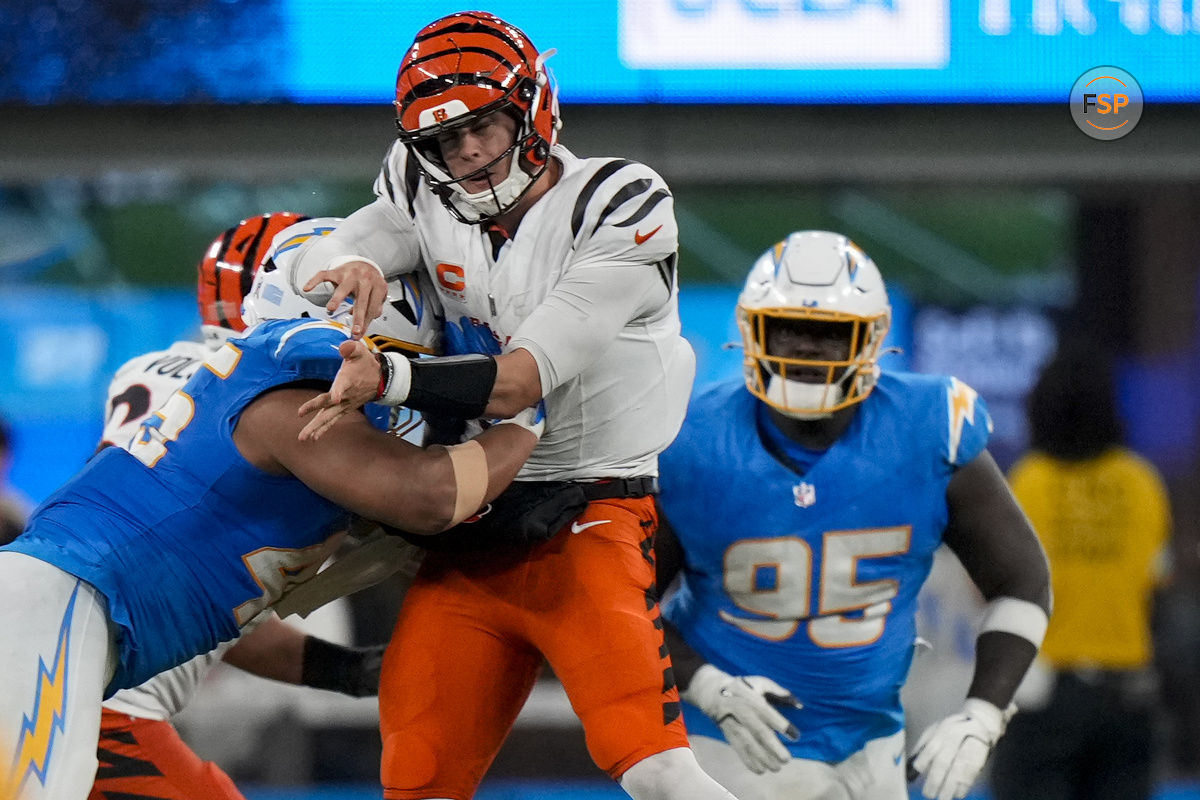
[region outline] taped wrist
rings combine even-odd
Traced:
[[[379,664],[371,665],[374,649],[368,648],[361,649],[343,646],[309,635],[304,641],[301,683],[306,686],[334,691],[357,697],[375,694],[378,690]]]
[[[1007,596],[1000,596],[990,601],[987,605],[980,628],[981,635],[990,631],[1009,633],[1031,642],[1035,648],[1040,648],[1048,626],[1048,615],[1042,607],[1029,601]]]
[[[488,484],[488,465],[485,451],[477,441],[471,440],[460,444],[446,447],[451,462],[456,488],[455,506],[450,526],[456,525],[474,514],[482,507]]]
[[[513,424],[529,431],[540,440],[545,428],[546,415],[544,401],[540,401],[532,407],[523,410],[511,418],[497,420],[493,425]]]
[[[382,371],[380,385],[377,389],[376,402],[389,406],[407,405],[405,401],[409,394],[411,383],[411,360],[399,353],[390,352],[376,355]]]

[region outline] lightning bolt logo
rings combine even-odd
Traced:
[[[322,226],[318,226],[311,231],[291,236],[277,247],[274,254],[276,256],[300,246],[314,236],[325,236],[334,230],[334,227]]]
[[[44,785],[48,766],[56,739],[56,733],[64,731],[68,675],[68,657],[72,617],[79,590],[78,581],[69,601],[61,624],[52,664],[48,667],[44,659],[39,657],[39,666],[32,715],[24,717],[8,779],[0,784],[4,797],[16,796],[31,773]]]
[[[951,377],[951,383],[947,390],[949,409],[949,462],[953,464],[957,462],[957,453],[961,440],[963,429],[967,423],[974,424],[975,416],[975,402],[978,394],[969,386]]]
[[[774,245],[772,253],[773,260],[777,273],[779,265],[782,261],[786,248],[787,240],[782,240]]]

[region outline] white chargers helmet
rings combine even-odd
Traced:
[[[294,291],[288,278],[290,264],[308,240],[329,234],[342,220],[338,218],[313,218],[284,229],[275,236],[268,255],[256,275],[252,286],[243,303],[242,314],[247,325],[254,325],[265,320],[302,318],[325,319],[342,324],[349,330],[353,304],[346,300],[331,314],[321,305],[316,305]],[[363,339],[376,351],[401,351],[407,353],[437,355],[441,350],[442,311],[429,278],[423,270],[417,273],[401,275],[388,280],[388,292],[381,316],[371,322]]]
[[[843,235],[822,231],[796,231],[760,256],[751,269],[737,302],[736,317],[743,341],[745,382],[750,392],[771,407],[788,416],[800,419],[817,419],[864,400],[874,388],[879,373],[878,358],[891,322],[891,308],[883,280],[873,260]],[[839,358],[802,357],[795,353],[772,353],[767,345],[773,326],[809,331],[823,337],[844,336],[846,343]]]

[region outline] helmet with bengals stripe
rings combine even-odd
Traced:
[[[514,207],[548,166],[551,146],[556,142],[560,121],[555,85],[543,61],[554,52],[539,53],[522,30],[487,12],[458,12],[434,21],[419,31],[403,59],[398,72],[395,103],[399,136],[434,193],[458,220],[475,224],[499,215]],[[499,111],[509,114],[518,123],[514,144],[495,160],[466,176],[453,177],[442,156],[437,137]],[[508,173],[503,180],[475,193],[468,192],[461,182],[481,175],[507,159]]]
[[[263,214],[245,219],[217,236],[208,247],[198,266],[198,299],[204,342],[210,346],[219,347],[231,334],[244,331],[247,327],[242,317],[242,303],[250,290],[255,273],[267,253],[276,234],[289,226],[309,218],[289,211]]]
[[[873,260],[845,236],[824,231],[802,231],[793,233],[760,256],[751,269],[737,303],[736,315],[744,346],[744,373],[748,391],[782,414],[799,419],[822,418],[867,398],[877,382],[882,345],[891,324],[891,308],[884,281]]]

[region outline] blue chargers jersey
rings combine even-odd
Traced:
[[[950,377],[884,372],[842,437],[801,476],[784,465],[764,447],[759,425],[772,426],[763,406],[739,381],[720,384],[694,396],[680,435],[660,458],[661,505],[686,554],[680,585],[664,604],[664,614],[707,661],[731,674],[768,676],[793,692],[805,708],[782,711],[801,732],[798,743],[785,743],[796,757],[839,763],[874,738],[893,734],[904,726],[899,692],[908,672],[914,646],[916,601],[947,523],[946,488],[955,468],[972,460],[986,447],[991,425],[984,403],[970,387]],[[684,703],[685,720],[690,733],[722,738],[719,728],[699,710]]]
[[[186,384],[146,421],[125,448],[107,447],[35,511],[25,533],[5,549],[19,551],[55,565],[95,586],[106,597],[110,618],[118,625],[119,665],[105,695],[136,685],[237,635],[240,627],[278,598],[284,590],[314,574],[338,544],[349,514],[293,477],[267,474],[246,462],[231,437],[244,407],[270,388],[302,380],[331,382],[341,362],[336,347],[348,337],[345,327],[314,320],[277,320],[262,323],[215,352]]]

